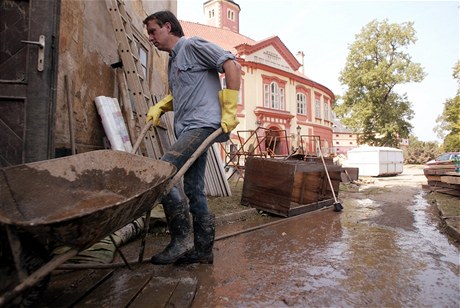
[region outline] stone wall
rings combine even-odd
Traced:
[[[105,134],[94,101],[97,96],[106,96],[119,98],[116,70],[110,65],[120,61],[117,48],[118,44],[116,40],[112,23],[105,1],[61,0],[58,77],[56,110],[55,143],[56,149],[63,149],[68,151],[71,147],[69,112],[66,96],[66,92],[70,92],[70,100],[72,104],[75,142],[77,154],[103,148]],[[138,36],[149,50],[149,69],[148,77],[151,93],[157,97],[163,96],[166,92],[167,86],[166,82],[167,54],[157,50],[148,43],[142,21],[146,16],[156,11],[167,9],[177,13],[177,5],[175,0],[157,1],[130,0],[125,2],[125,7],[132,20],[132,25],[137,29]],[[65,85],[65,76],[67,76],[69,86],[67,91]]]

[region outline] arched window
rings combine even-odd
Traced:
[[[234,21],[235,17],[233,16],[235,15],[233,10],[229,10],[231,9],[227,10],[227,18],[230,20]]]
[[[285,82],[276,78],[268,77],[263,75],[264,79],[263,81],[264,97],[264,107],[269,108],[281,110],[285,110]]]

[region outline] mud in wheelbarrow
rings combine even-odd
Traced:
[[[177,172],[175,167],[169,163],[124,152],[109,150],[95,151],[62,158],[0,169],[0,245],[9,242],[20,283],[0,296],[0,307],[6,304],[29,288],[39,283],[61,264],[81,251],[146,213],[146,222],[150,216],[149,212],[173,187],[196,160],[223,131],[220,127],[208,137]],[[21,260],[21,246],[32,247],[31,241],[22,246],[21,240],[23,236],[42,247],[46,247],[50,251],[53,247],[65,245],[73,248],[63,254],[55,256],[50,261],[31,271],[27,267],[27,260]],[[146,124],[133,148],[136,149],[150,125]],[[0,249],[0,259],[5,256]]]
[[[67,259],[148,212],[155,204],[170,180],[176,172],[176,168],[171,164],[162,161],[123,152],[110,150],[101,150],[45,161],[4,168],[0,171],[0,225],[9,239],[12,255],[16,252],[15,264],[18,272],[24,272],[23,277],[31,273],[28,265],[17,261],[24,249],[33,244],[37,247],[36,243],[48,252],[58,246],[67,246],[73,248],[69,252],[50,261],[39,276],[44,276]],[[39,279],[32,280],[29,284],[34,285]],[[23,289],[30,288],[26,284]],[[2,237],[2,241],[9,241]]]
[[[83,249],[142,215],[153,206],[159,194],[163,192],[165,183],[176,173],[176,168],[169,163],[123,152],[110,150],[100,150],[62,158],[16,166],[2,169],[0,177],[1,200],[0,211],[0,224],[11,226],[31,234],[42,244],[48,246],[66,245]]]

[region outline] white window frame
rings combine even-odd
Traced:
[[[319,99],[315,99],[315,116],[316,118],[320,118],[321,120],[321,103]]]
[[[269,84],[264,84],[264,107],[269,108],[270,102],[269,104],[270,100],[270,92],[269,88],[270,90]]]
[[[280,95],[279,96],[279,108],[280,110],[284,110],[285,109],[284,106],[285,90],[284,88],[280,87],[279,90]]]
[[[278,109],[279,107],[279,87],[278,83],[274,82],[271,82],[270,85],[270,108],[274,109]]]
[[[304,93],[298,92],[296,96],[297,106],[297,113],[300,114],[305,115],[307,114],[306,109],[306,96]]]
[[[284,110],[285,106],[285,89],[279,85],[276,81],[272,81],[272,82],[264,84],[264,98],[263,102],[265,108],[268,108],[280,110]]]

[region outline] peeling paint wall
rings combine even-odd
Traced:
[[[118,86],[116,78],[116,72],[110,65],[120,61],[117,48],[118,44],[115,37],[111,19],[105,1],[61,0],[58,77],[56,112],[55,143],[57,149],[62,148],[70,149],[71,145],[69,118],[69,106],[66,101],[66,90],[64,80],[66,75],[69,81],[70,102],[72,103],[75,141],[77,154],[103,148],[105,134],[94,101],[95,97],[100,96],[118,97]],[[161,1],[153,1],[131,0],[126,2],[126,9],[139,32],[145,35],[145,30],[142,21],[146,16],[156,11],[167,9],[177,13],[177,5],[175,0]],[[158,52],[153,46],[149,56],[149,76],[151,93],[156,96],[165,95],[167,87],[166,82],[167,54]]]

